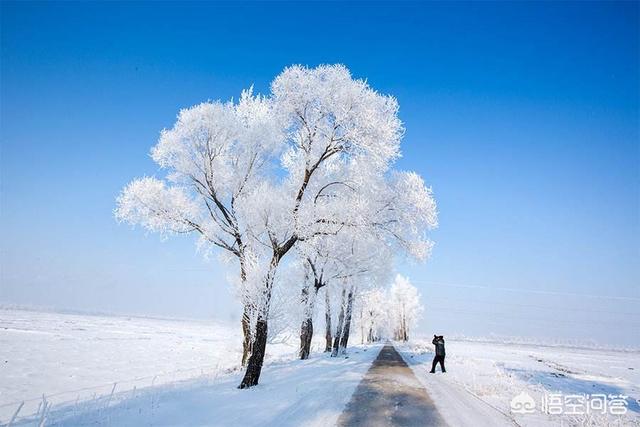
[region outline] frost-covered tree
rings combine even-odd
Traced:
[[[364,293],[360,305],[360,315],[359,322],[364,341],[369,342],[376,341],[382,337],[392,337],[397,340],[408,341],[409,333],[415,326],[423,310],[418,290],[406,278],[398,273],[390,287],[378,287]]]
[[[395,339],[405,341],[409,340],[409,331],[413,329],[423,311],[423,307],[420,301],[420,295],[418,291],[405,276],[398,274],[389,291],[390,309],[389,317],[393,331]]]
[[[391,171],[391,166],[400,153],[399,146],[403,128],[397,116],[398,106],[394,98],[376,93],[365,81],[353,79],[345,67],[337,65],[312,68],[294,66],[286,69],[274,80],[268,97],[254,96],[249,90],[243,93],[238,103],[209,102],[181,111],[175,126],[163,132],[151,156],[167,173],[166,179],[144,178],[129,183],[117,200],[116,218],[164,234],[198,233],[203,246],[208,250],[216,248],[239,264],[238,290],[244,308],[243,323],[247,368],[240,388],[250,387],[258,383],[266,348],[272,306],[281,263],[288,253],[302,253],[306,262],[324,252],[331,261],[331,274],[346,284],[341,328],[350,324],[349,318],[357,284],[355,274],[368,259],[363,256],[342,256],[346,248],[362,246],[377,254],[387,251],[396,251],[424,260],[432,247],[425,233],[437,224],[435,204],[431,192],[416,173]],[[368,253],[360,248],[355,253]]]
[[[341,254],[337,267],[340,273],[342,292],[342,297],[333,339],[332,355],[336,356],[340,353],[345,351],[349,340],[356,299],[361,292],[386,282],[388,277],[388,272],[392,270],[393,256],[388,245],[377,239],[375,235],[370,233],[355,233],[355,237],[350,232],[341,244]]]
[[[332,354],[336,355],[345,349],[349,338],[354,301],[359,289],[379,285],[386,279],[385,273],[391,270],[391,263],[394,257],[407,256],[419,260],[425,260],[430,254],[431,242],[425,238],[425,231],[437,226],[437,214],[434,200],[430,191],[418,175],[410,172],[394,172],[389,175],[373,176],[362,173],[356,174],[349,183],[349,188],[358,196],[354,203],[354,211],[359,213],[342,222],[346,230],[339,236],[331,238],[337,244],[333,252],[339,262],[337,267],[344,279],[341,293],[342,297],[333,339]]]
[[[303,310],[300,331],[300,341],[299,358],[306,359],[309,357],[314,330],[313,323],[314,310],[317,297],[320,289],[328,285],[330,279],[329,275],[325,275],[325,269],[328,263],[328,260],[319,255],[309,255],[304,257],[303,262],[306,268],[306,272],[301,292],[300,301]]]
[[[359,233],[359,227],[346,227],[338,235],[322,236],[302,243],[299,251],[304,258],[304,263],[308,272],[303,283],[300,302],[304,309],[300,332],[300,357],[305,360],[309,355],[311,342],[313,335],[313,319],[315,304],[319,290],[329,285],[342,291],[346,287],[355,287],[358,283],[383,281],[386,276],[386,272],[390,270],[393,256],[388,252],[386,247],[366,233]],[[327,349],[333,348],[333,336],[341,337],[345,344],[349,334],[341,334],[344,328],[348,331],[350,322],[342,322],[342,327],[334,334],[331,330],[331,303],[325,299],[325,307],[328,311],[326,318],[327,333],[329,337],[327,341]],[[348,313],[342,315],[343,319],[349,319],[352,311],[345,306]]]
[[[399,154],[399,144],[402,133],[401,123],[397,116],[397,103],[394,98],[381,95],[371,89],[365,81],[353,79],[344,66],[321,66],[314,69],[295,66],[287,69],[273,81],[271,90],[275,110],[285,125],[288,148],[282,159],[286,178],[276,187],[271,187],[268,193],[271,197],[259,203],[270,207],[262,216],[266,239],[263,243],[269,247],[269,261],[262,281],[264,304],[257,314],[255,337],[246,373],[240,386],[244,388],[257,384],[263,363],[269,317],[270,297],[278,267],[282,259],[297,243],[321,236],[338,235],[346,225],[358,225],[357,220],[349,218],[357,204],[357,199],[367,195],[354,192],[346,181],[360,171],[368,176],[382,176],[388,169],[390,164]]]
[[[200,245],[207,250],[218,248],[237,261],[239,268],[239,291],[244,307],[242,321],[244,354],[242,363],[245,364],[250,351],[251,335],[250,319],[256,308],[250,290],[244,286],[254,261],[252,253],[253,215],[251,204],[262,182],[266,179],[270,164],[277,158],[283,146],[281,130],[274,114],[271,101],[261,96],[253,96],[251,89],[243,92],[238,102],[206,102],[181,111],[173,128],[162,131],[158,143],[151,151],[151,157],[167,173],[165,179],[146,177],[134,180],[124,188],[117,200],[115,215],[119,221],[142,226],[148,230],[166,235],[173,234],[196,233],[200,236]]]
[[[362,342],[370,343],[377,341],[388,334],[389,317],[388,302],[388,292],[381,288],[375,288],[368,291],[362,295],[360,306],[360,325]]]

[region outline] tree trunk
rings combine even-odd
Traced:
[[[305,282],[301,294],[301,302],[304,308],[303,314],[304,316],[301,326],[300,339],[300,346],[299,355],[300,359],[307,359],[309,356],[312,336],[313,334],[313,324],[312,320],[313,314],[313,296],[309,294],[311,285],[307,277],[305,277]]]
[[[252,342],[251,353],[243,379],[238,388],[243,389],[257,385],[260,376],[265,354],[268,335],[268,320],[272,293],[272,289],[276,271],[280,260],[280,255],[274,252],[269,269],[264,281],[265,293],[264,307],[260,307],[255,327],[255,335]]]
[[[243,347],[242,366],[245,367],[251,353],[252,341],[250,320],[247,307],[245,306],[241,322],[242,326],[243,334]]]
[[[336,332],[334,337],[332,353],[331,356],[335,358],[338,354],[342,331],[344,323],[345,311],[345,295],[346,293],[344,288],[342,291],[341,306],[340,313],[338,319],[338,323],[336,328]]]
[[[354,291],[353,286],[350,290],[348,295],[344,329],[342,335],[340,345],[340,349],[343,353],[346,349],[347,345],[350,334],[350,328],[352,316],[352,312],[354,295]]]
[[[325,336],[326,344],[325,348],[325,352],[331,352],[332,346],[331,318],[330,299],[329,290],[328,285],[325,289],[325,321],[326,327]]]
[[[313,334],[313,322],[311,317],[304,319],[301,327],[301,333],[300,340],[301,338],[300,350],[299,355],[301,360],[308,359],[310,352],[311,342]]]
[[[403,315],[403,341],[408,341],[408,336],[406,322],[406,316]]]
[[[241,362],[241,366],[245,367],[251,353],[252,343],[251,322],[248,303],[245,301],[243,309],[243,313],[241,323],[243,334],[243,353]],[[243,251],[239,257],[240,271],[240,275],[243,291],[247,278],[245,260]]]
[[[241,389],[249,388],[258,384],[266,349],[268,330],[267,319],[257,319],[256,326],[255,337],[253,341],[251,354],[249,358],[245,375],[239,387]]]

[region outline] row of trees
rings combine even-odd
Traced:
[[[436,205],[430,190],[416,173],[393,170],[393,164],[400,155],[400,142],[404,129],[397,115],[397,100],[372,90],[366,81],[354,79],[343,65],[311,67],[290,66],[273,80],[269,95],[254,95],[252,89],[244,90],[237,102],[206,102],[181,111],[173,128],[162,131],[157,145],[150,151],[153,159],[166,173],[165,178],[143,177],[130,182],[117,198],[116,219],[165,235],[195,233],[204,252],[216,251],[224,262],[236,264],[238,273],[234,280],[242,306],[243,364],[247,368],[240,387],[245,388],[258,384],[270,331],[269,324],[283,308],[278,302],[297,299],[302,310],[300,357],[308,357],[313,330],[314,308],[320,289],[339,288],[338,324],[332,326],[331,303],[326,301],[327,345],[336,354],[347,344],[356,295],[368,286],[384,282],[395,258],[402,255],[425,261],[433,245],[425,233],[437,225]]]
[[[391,337],[396,340],[405,341],[409,340],[409,333],[415,326],[423,310],[418,290],[412,285],[406,277],[398,274],[390,288],[376,288],[366,292],[363,296],[360,307],[360,317],[359,321],[362,341],[370,343],[385,337]]]

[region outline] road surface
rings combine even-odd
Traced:
[[[337,424],[341,427],[351,427],[414,426],[447,426],[429,396],[412,371],[392,345],[387,344],[383,348],[357,388]]]

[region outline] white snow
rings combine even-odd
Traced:
[[[380,346],[350,346],[348,358],[331,358],[319,351],[323,334],[319,331],[310,360],[296,360],[297,337],[270,346],[259,386],[249,390],[237,390],[242,373],[238,368],[241,345],[238,325],[226,325],[214,322],[65,314],[0,309],[0,424],[7,423],[23,400],[17,424],[38,425],[41,418],[44,394],[47,404],[46,425],[107,425],[130,426],[148,425],[267,426],[330,426],[334,424],[364,374],[379,351]],[[447,374],[428,374],[433,356],[430,340],[418,340],[405,344],[395,344],[430,394],[439,410],[451,426],[497,426],[598,425],[640,425],[640,407],[636,400],[640,395],[640,352],[552,347],[533,345],[447,340]],[[628,395],[629,409],[624,418],[597,416],[591,417],[549,415],[538,411],[532,414],[512,414],[509,401],[523,390],[539,402],[543,394],[559,391],[564,394],[599,393]]]
[[[194,425],[221,426],[327,426],[334,425],[364,374],[379,351],[379,345],[368,348],[355,347],[350,350],[349,357],[331,358],[326,354],[316,353],[308,361],[291,360],[272,363],[263,369],[261,384],[250,390],[237,390],[241,376],[239,372],[219,378],[202,378],[148,389],[135,395],[130,392],[109,401],[108,397],[88,402],[78,408],[69,406],[51,414],[49,425],[106,425],[129,426],[151,425],[158,426]]]
[[[348,358],[331,358],[317,351],[320,343],[314,345],[312,358],[305,361],[296,360],[297,342],[268,345],[267,364],[261,376],[261,385],[251,390],[237,390],[243,372],[238,369],[241,345],[238,324],[229,326],[208,322],[80,315],[13,310],[0,310],[0,356],[3,362],[0,372],[0,424],[7,423],[22,401],[26,403],[20,411],[19,422],[34,425],[39,423],[40,416],[24,417],[36,413],[44,398],[53,405],[47,412],[47,425],[181,425],[328,425],[333,425],[378,351],[380,346],[351,347]]]
[[[526,426],[569,425],[640,425],[640,406],[637,401],[640,396],[640,353],[636,351],[620,351],[537,346],[528,345],[447,340],[446,373],[442,374],[438,366],[434,375],[429,373],[433,356],[433,346],[428,338],[397,347],[430,394],[439,410],[451,426],[485,426],[514,425]],[[563,395],[588,394],[627,395],[628,413],[620,419],[611,415],[549,415],[539,410],[543,395],[559,393]],[[511,412],[510,403],[513,398],[523,391],[533,397],[537,404],[536,411],[531,414],[515,414]]]
[[[20,402],[26,401],[21,413],[26,414],[38,408],[43,396],[55,404],[110,393],[116,382],[116,391],[143,387],[216,372],[236,366],[239,360],[241,344],[230,327],[210,322],[168,320],[128,317],[80,315],[2,309],[0,315],[0,421],[9,418]]]

